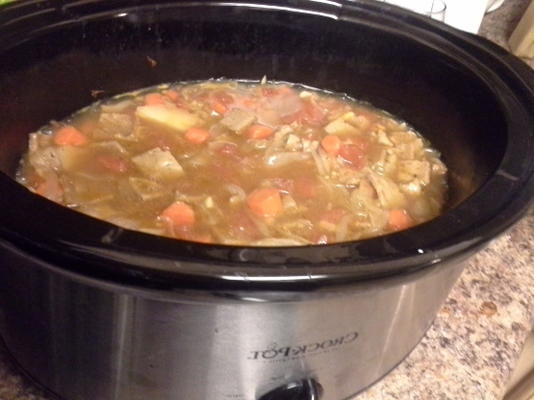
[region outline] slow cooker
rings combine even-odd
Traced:
[[[393,6],[366,0],[169,1],[113,0],[21,0],[0,8],[0,334],[9,352],[27,374],[58,397],[70,400],[213,400],[343,400],[355,395],[392,370],[420,341],[462,269],[467,258],[519,219],[529,206],[534,195],[534,73],[515,57],[485,40]],[[307,247],[260,248],[214,245],[179,241],[126,230],[67,209],[29,192],[13,180],[28,134],[51,119],[59,119],[100,98],[163,82],[216,78],[259,79],[264,75],[273,80],[294,82],[343,93],[368,102],[409,122],[440,150],[449,169],[450,196],[445,213],[433,221],[405,231],[368,240]]]

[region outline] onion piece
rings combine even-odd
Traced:
[[[245,202],[246,198],[246,194],[244,190],[239,186],[234,184],[228,184],[224,186],[227,191],[232,195],[230,199],[230,201],[232,204]]]
[[[344,216],[336,226],[335,237],[336,242],[344,241],[347,237],[348,229],[348,225],[353,216],[349,214],[349,215]]]
[[[100,106],[102,111],[108,113],[119,113],[125,110],[129,107],[131,106],[135,106],[136,104],[133,100],[129,99],[125,100],[109,104],[103,104]]]
[[[265,164],[270,167],[278,167],[286,165],[295,162],[307,161],[310,157],[310,153],[296,152],[283,152],[279,153],[273,154],[265,158]]]

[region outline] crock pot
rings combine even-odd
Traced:
[[[402,360],[423,336],[470,255],[519,219],[531,202],[534,192],[534,74],[526,65],[492,43],[381,2],[332,0],[202,1],[78,0],[22,0],[0,8],[0,333],[10,354],[30,377],[61,398],[72,400],[207,400],[347,399],[382,377]],[[174,240],[126,230],[85,216],[34,195],[13,180],[19,158],[26,148],[27,134],[52,119],[59,119],[99,98],[163,82],[214,78],[260,79],[264,74],[270,79],[295,82],[343,93],[369,102],[408,121],[440,150],[449,169],[450,198],[445,213],[435,220],[403,232],[363,241],[309,247],[263,248],[212,245]]]

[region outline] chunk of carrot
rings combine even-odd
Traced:
[[[390,227],[395,231],[403,230],[408,228],[413,225],[413,220],[404,209],[394,209],[389,212],[389,216],[388,221]]]
[[[160,214],[160,218],[177,227],[190,227],[194,225],[195,221],[195,213],[192,207],[185,203],[180,201],[176,201],[169,206]]]
[[[81,146],[87,144],[87,137],[77,129],[72,126],[68,125],[64,126],[55,132],[53,139],[55,144],[59,146]]]
[[[267,138],[273,134],[274,130],[271,128],[263,125],[257,124],[253,124],[246,130],[245,134],[248,138],[253,139],[263,139]]]
[[[165,104],[164,99],[162,95],[158,93],[148,93],[144,98],[145,105],[160,105]]]
[[[227,112],[228,108],[222,102],[214,101],[213,101],[211,105],[212,109],[216,112],[221,115],[223,115]]]
[[[336,156],[339,152],[341,147],[341,140],[338,136],[334,135],[326,135],[321,141],[321,145],[322,147],[328,154]]]
[[[186,131],[185,136],[186,139],[190,142],[194,144],[201,144],[205,142],[209,137],[210,135],[209,131],[203,128],[190,128],[190,129]]]
[[[248,195],[247,199],[247,203],[251,211],[258,216],[267,217],[273,217],[279,214],[283,208],[280,192],[278,189],[272,188],[261,188],[255,190]]]
[[[212,93],[209,97],[209,103],[212,109],[220,115],[224,115],[228,110],[228,106],[234,102],[233,96],[228,93],[224,91],[219,91]]]

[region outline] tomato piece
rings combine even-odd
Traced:
[[[170,100],[174,102],[179,102],[177,101],[181,100],[181,96],[177,91],[173,90],[168,90],[165,92],[165,96],[167,96]]]
[[[293,114],[286,116],[282,118],[282,122],[286,124],[290,124],[294,122],[298,122],[304,124],[315,127],[322,126],[326,121],[326,112],[320,107],[313,103],[308,101],[309,102],[304,102],[303,108],[299,111]]]
[[[301,121],[309,125],[314,126],[322,126],[325,122],[326,112],[320,107],[311,101],[306,102],[302,111]]]
[[[324,212],[320,218],[320,221],[328,222],[329,223],[336,225],[340,222],[342,218],[348,214],[348,212],[344,209],[340,208],[337,208]]]
[[[45,180],[38,184],[35,190],[37,194],[38,194],[50,200],[57,202],[62,202],[63,198],[64,191],[58,179],[55,175],[50,175],[45,178]]]
[[[128,169],[128,165],[126,161],[118,157],[110,155],[102,154],[96,157],[96,161],[103,167],[107,170],[116,173],[125,173]]]
[[[222,91],[218,91],[211,94],[208,101],[212,109],[221,115],[225,114],[228,110],[228,106],[232,104],[234,100],[232,96],[226,92]]]
[[[269,179],[270,185],[281,190],[281,191],[289,193],[293,191],[294,187],[294,182],[292,179],[284,178],[271,178],[273,179]]]
[[[261,95],[265,97],[274,97],[284,95],[286,95],[292,92],[294,90],[289,87],[285,85],[279,85],[281,86],[269,87],[262,87],[261,90]]]
[[[355,169],[360,169],[364,167],[366,163],[365,157],[365,153],[361,146],[357,144],[342,144],[339,151],[339,156],[350,166]]]
[[[299,177],[294,182],[294,196],[299,199],[303,200],[304,199],[311,199],[317,197],[318,193],[318,185],[317,181],[309,177]]]
[[[233,215],[232,214],[230,227],[231,233],[235,238],[242,240],[256,240],[260,238],[261,234],[255,223],[253,222],[251,218],[245,211],[240,211]]]

